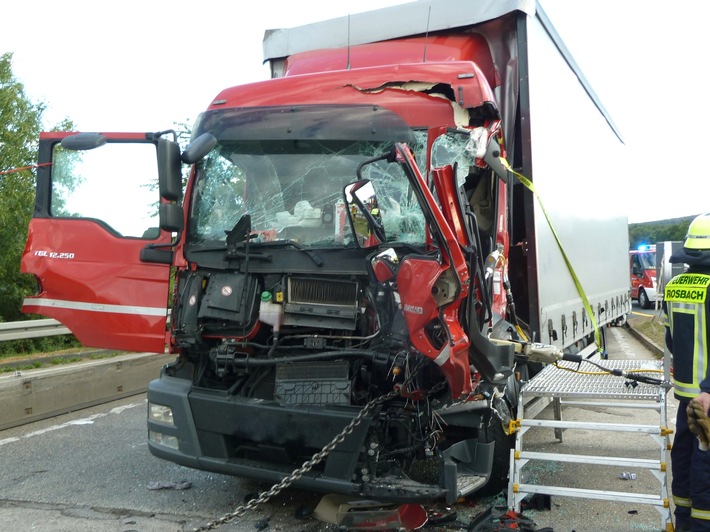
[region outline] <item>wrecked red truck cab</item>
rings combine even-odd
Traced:
[[[555,141],[531,141],[531,107],[544,92],[532,90],[528,55],[555,49],[545,65],[569,69],[564,49],[528,46],[550,38],[546,18],[523,1],[497,11],[441,0],[444,17],[433,25],[431,38],[394,27],[345,45],[299,46],[315,35],[323,39],[343,32],[308,29],[302,41],[297,27],[281,42],[279,31],[267,33],[265,48],[275,78],[222,90],[196,122],[189,145],[181,149],[174,133],[48,135],[41,141],[37,204],[22,269],[37,276],[40,292],[26,300],[25,309],[62,320],[85,344],[170,354],[160,376],[148,384],[148,446],[153,455],[189,467],[277,483],[289,476],[293,487],[391,501],[454,500],[475,492],[498,492],[507,485],[513,421],[521,383],[537,371],[524,348],[542,342],[559,351],[594,351],[594,327],[621,320],[629,309],[626,222],[617,216],[577,219],[566,204],[547,203],[552,220],[544,220],[530,190],[515,178],[511,167],[534,179],[543,191],[569,187],[568,164],[549,164],[578,152],[558,150]],[[541,112],[534,117],[596,133],[596,142],[611,154],[619,141],[601,106],[573,77],[561,75],[558,90],[579,95],[588,112],[581,121],[566,113]],[[115,217],[112,206],[131,202],[104,194],[100,204],[77,200],[92,182],[133,190],[136,210]],[[575,283],[551,237],[551,222],[560,222],[562,242],[577,242],[579,230],[591,233],[584,248],[565,249],[581,281]],[[423,9],[420,2],[352,18],[368,21]],[[133,163],[133,154],[114,156],[114,150],[147,149],[153,157]],[[290,473],[316,455],[319,459],[295,476]],[[577,291],[581,282],[587,288],[588,308]],[[183,193],[183,167],[190,170]]]

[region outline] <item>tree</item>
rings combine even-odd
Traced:
[[[672,241],[684,241],[688,226],[695,216],[689,216],[681,218],[650,222],[631,224],[629,226],[629,240],[631,249],[635,249],[642,244],[656,244],[657,242]]]
[[[20,309],[23,298],[35,289],[33,278],[20,273],[20,261],[27,235],[28,226],[33,212],[35,189],[35,180],[32,168],[37,156],[37,146],[45,104],[29,101],[23,85],[14,76],[12,70],[12,53],[5,53],[0,56],[0,247],[3,251],[0,255],[0,321],[13,321],[23,318]],[[65,131],[73,126],[68,119],[52,129]]]

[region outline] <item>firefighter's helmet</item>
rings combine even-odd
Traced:
[[[706,251],[710,251],[710,213],[706,213],[697,216],[690,224],[688,230],[684,244],[684,248],[689,250]]]

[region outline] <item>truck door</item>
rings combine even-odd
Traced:
[[[35,209],[21,263],[21,271],[36,276],[38,293],[25,299],[22,310],[55,318],[69,328],[83,345],[104,348],[165,353],[167,303],[171,257],[170,243],[173,233],[159,229],[158,146],[157,135],[143,133],[94,135],[101,140],[91,150],[60,143],[62,139],[77,133],[43,133],[40,138]]]

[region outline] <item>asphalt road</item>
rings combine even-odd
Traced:
[[[179,532],[192,530],[232,511],[249,496],[268,487],[239,479],[192,470],[154,458],[147,450],[145,420],[145,394],[0,432],[0,529],[18,531],[112,531]],[[552,496],[549,510],[524,510],[540,527],[547,526],[558,532],[578,532],[660,530],[660,513],[654,507],[558,496]],[[322,495],[287,490],[256,510],[216,529],[221,531],[260,530],[317,532],[337,529],[312,518],[300,518],[315,507]],[[566,435],[561,445],[549,429],[529,442],[540,449],[592,447],[621,455],[644,456],[653,451],[652,445],[635,443],[629,438],[615,434],[589,432],[576,437]],[[575,464],[563,464],[536,472],[542,482],[549,478],[577,483],[592,478],[602,489],[617,490],[619,485],[642,492],[657,481],[641,475],[634,481],[620,481],[617,470],[610,468],[592,472],[589,468],[574,468]],[[450,508],[432,504],[427,509],[455,513],[456,521],[446,524],[424,526],[427,531],[466,530],[472,519],[495,503],[505,504],[505,498],[479,500],[474,497]],[[609,358],[652,358],[654,354],[623,328],[606,329]],[[570,408],[565,413],[565,419],[595,419],[599,416],[630,415],[634,423],[643,423],[655,414],[648,412],[618,414],[606,408]],[[669,394],[668,422],[672,429],[675,416],[675,403]],[[163,483],[164,489],[149,489],[153,483]]]

